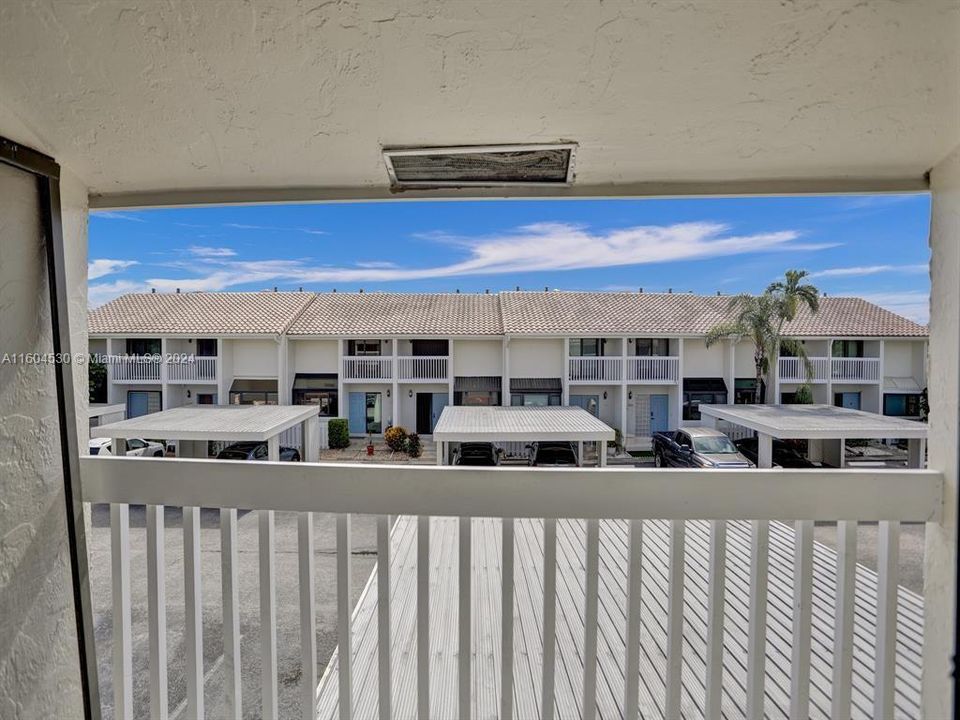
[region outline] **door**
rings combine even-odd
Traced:
[[[650,396],[649,404],[650,408],[650,434],[667,431],[669,423],[669,396],[665,394],[654,394]]]
[[[594,416],[598,416],[599,406],[599,395],[570,395],[569,400],[569,405],[580,407]]]
[[[432,434],[445,406],[447,406],[449,399],[448,393],[434,393],[432,397],[431,410],[431,419],[429,431],[429,434]]]
[[[158,391],[128,391],[127,398],[126,418],[128,419],[137,417],[152,413],[157,412],[161,409],[161,393]]]
[[[861,410],[861,393],[857,392],[845,392],[841,393],[836,393],[835,401],[835,405],[841,407],[848,409],[857,410]]]
[[[366,434],[366,393],[362,392],[349,392],[349,430],[351,435],[362,435]]]
[[[416,432],[421,435],[426,434],[430,434],[432,430],[431,424],[432,410],[432,393],[416,393]]]

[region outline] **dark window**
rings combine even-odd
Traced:
[[[278,405],[277,381],[273,380],[259,379],[238,379],[233,382],[229,394],[229,403],[233,405]]]
[[[864,357],[864,342],[861,340],[834,340],[832,346],[832,356],[843,358],[860,358]]]
[[[196,340],[196,355],[200,357],[215,357],[217,354],[217,340],[209,338],[201,338]]]
[[[382,353],[382,344],[380,340],[348,340],[348,356],[380,356]]]
[[[888,416],[909,417],[920,417],[920,394],[885,394],[884,399],[883,414]]]
[[[796,392],[785,392],[781,394],[781,404],[787,405],[790,404],[796,404]]]
[[[336,373],[324,374],[302,374],[298,373],[295,378],[292,390],[292,404],[297,405],[317,405],[319,409],[319,415],[325,417],[336,417],[338,413],[338,388],[337,377]]]
[[[411,340],[411,352],[413,356],[444,356],[448,355],[448,341],[441,339],[433,339],[429,340]]]
[[[126,354],[131,355],[160,355],[161,351],[161,340],[158,338],[128,338],[126,341]]]
[[[692,442],[689,436],[685,433],[678,431],[676,437],[676,441],[679,446],[693,449],[692,448]]]
[[[685,378],[683,382],[683,401],[682,420],[697,420],[701,419],[699,408],[700,404],[727,404],[727,389],[723,378]]]
[[[752,404],[756,402],[755,387],[756,389],[756,379],[735,379],[734,404]]]
[[[214,405],[214,394],[197,394],[196,398],[199,405]]]
[[[669,339],[663,338],[637,338],[635,341],[635,355],[647,357],[653,356],[658,357],[664,357],[669,356]]]
[[[511,396],[511,405],[516,406],[557,406],[561,405],[562,395],[559,393],[513,393]]]
[[[458,406],[496,406],[500,405],[500,391],[455,391],[454,396],[454,404]]]
[[[599,357],[604,355],[605,345],[606,340],[599,338],[575,338],[569,340],[570,356],[575,357]]]

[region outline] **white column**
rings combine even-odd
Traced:
[[[291,404],[291,388],[288,379],[289,375],[288,370],[288,341],[286,336],[280,336],[278,339],[277,372],[278,394],[278,404],[283,405],[287,405]]]
[[[398,353],[398,338],[391,339],[392,349],[392,425],[399,425],[399,401],[400,403],[398,377],[399,372]]]
[[[727,404],[731,405],[735,403],[736,373],[735,369],[736,347],[736,343],[729,339],[726,343],[727,360],[726,363],[726,376],[725,380],[727,385]]]
[[[448,338],[447,365],[448,399],[448,405],[453,406],[454,404],[454,384],[455,380],[453,358],[453,346],[454,342],[453,338]]]
[[[226,352],[225,339],[221,337],[216,338],[217,344],[216,376],[217,378],[217,405],[224,405],[229,404],[229,391],[232,378],[228,377],[224,365],[224,360]]]
[[[509,348],[510,338],[504,337],[502,347],[502,381],[501,404],[505,406],[511,405],[510,382],[510,365]]]
[[[338,393],[337,397],[338,407],[338,416],[344,418],[348,417],[348,401],[344,389],[344,381],[343,354],[344,338],[336,338],[337,350],[337,371]]]
[[[960,146],[945,158],[931,172],[932,206],[931,229],[931,305],[928,378],[930,411],[928,466],[944,475],[944,502],[941,523],[927,523],[925,537],[924,578],[925,619],[924,628],[922,702],[920,715],[924,717],[950,717],[952,709],[951,657],[954,651],[958,483],[958,401],[960,397],[960,245]]]
[[[569,369],[570,361],[569,347],[570,339],[566,337],[562,338],[563,346],[563,357],[562,374],[561,378],[562,382],[562,392],[561,405],[569,405],[570,400],[569,385],[569,377],[570,373]]]
[[[878,399],[878,406],[877,413],[883,416],[884,410],[884,367],[885,343],[882,339],[879,341],[878,376],[878,391],[877,395]]]
[[[113,361],[114,351],[113,338],[108,337],[106,340],[106,348],[107,360],[106,364],[107,384],[107,403],[112,404],[117,403],[119,394],[114,382],[114,366]]]
[[[168,371],[167,357],[168,349],[167,338],[161,337],[161,350],[160,354],[161,358],[160,370],[161,388],[161,393],[162,409],[165,410],[171,408],[169,394]]]
[[[677,392],[676,417],[676,426],[680,427],[682,423],[683,397],[684,363],[683,350],[684,338],[677,338],[677,346],[678,368],[679,375],[678,379]]]
[[[624,445],[626,445],[627,431],[627,395],[628,391],[627,378],[627,356],[628,338],[625,337],[621,339],[621,374],[620,397],[620,427],[623,439]]]
[[[827,401],[827,405],[833,405],[832,374],[832,354],[833,338],[827,338],[827,375],[826,379]]]

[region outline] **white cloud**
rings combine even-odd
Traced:
[[[146,222],[146,220],[133,214],[124,212],[104,211],[91,210],[90,215],[96,218],[125,220],[135,222]]]
[[[126,280],[119,280],[108,283],[91,284],[88,288],[88,307],[95,308],[108,302],[122,295],[130,293],[143,292],[148,289],[145,284]]]
[[[272,226],[238,223],[225,223],[224,227],[236,229],[247,230],[273,231],[296,232],[301,232],[314,235],[326,235],[326,231],[314,228],[302,227],[293,228],[276,226]]]
[[[898,291],[857,294],[863,299],[922,324],[927,324],[929,320],[929,291],[908,290],[906,291]]]
[[[113,259],[97,259],[88,263],[88,280],[93,280],[104,276],[122,271],[131,266],[138,264],[136,261]]]
[[[388,261],[359,261],[354,264],[360,268],[375,269],[390,268],[394,268],[398,267],[396,263]]]
[[[878,194],[859,196],[850,196],[842,199],[841,204],[845,209],[852,210],[856,210],[870,208],[876,208],[900,204],[922,196],[914,192],[913,194]]]
[[[859,266],[840,268],[831,268],[810,273],[809,278],[826,277],[843,277],[866,276],[889,272],[910,273],[926,273],[929,269],[929,265],[925,263],[920,264],[900,265],[881,265]]]
[[[199,257],[228,257],[235,256],[236,252],[230,248],[220,247],[192,246],[188,248],[188,252]]]

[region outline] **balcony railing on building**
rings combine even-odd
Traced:
[[[162,357],[149,355],[147,356],[110,356],[108,365],[112,368],[113,380],[117,382],[130,382],[134,383],[147,382],[161,382]]]
[[[824,383],[829,380],[843,382],[879,382],[879,358],[842,358],[812,357],[808,358],[810,365],[809,377],[804,361],[796,357],[780,357],[779,362],[779,374],[781,382],[799,382]]]
[[[399,380],[419,382],[430,381],[448,381],[449,356],[401,356],[397,358],[398,365],[397,376]]]
[[[389,357],[344,357],[343,362],[343,380],[388,381],[393,380],[393,359]]]
[[[620,382],[623,376],[622,359],[618,357],[571,357],[569,361],[569,380],[573,382]]]
[[[678,382],[679,372],[679,357],[644,356],[642,357],[573,357],[569,359],[568,378],[570,382],[585,383],[619,383],[623,381],[635,383],[672,384]]]
[[[184,360],[168,360],[167,365],[167,380],[172,383],[186,383],[191,382],[200,383],[217,381],[217,357],[192,357]]]
[[[627,382],[658,383],[664,383],[669,384],[678,382],[680,365],[678,357],[627,357],[626,362],[626,378]]]

